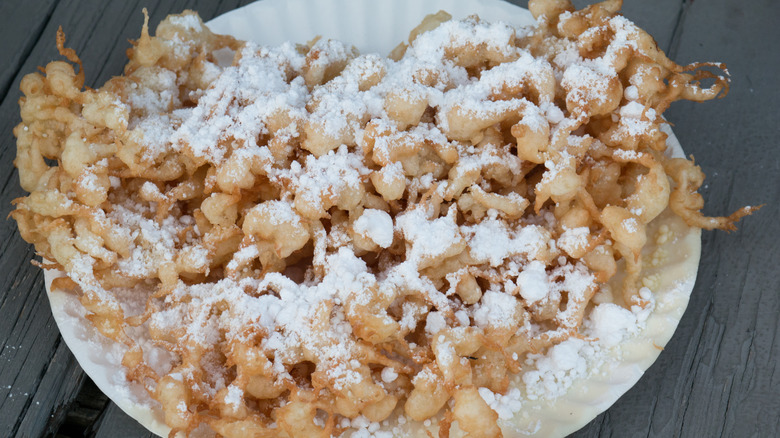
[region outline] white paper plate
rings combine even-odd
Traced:
[[[686,307],[695,279],[700,253],[700,230],[688,228],[679,218],[666,214],[661,221],[676,232],[676,239],[659,246],[668,256],[662,264],[648,270],[647,275],[658,274],[654,294],[656,306],[641,332],[609,351],[606,360],[587,377],[574,382],[564,396],[551,400],[524,401],[522,412],[511,421],[500,421],[506,436],[564,436],[582,427],[610,406],[635,383],[655,360],[672,335]],[[319,34],[354,44],[363,53],[375,52],[386,56],[399,42],[406,41],[409,32],[428,14],[446,9],[456,19],[475,14],[486,20],[507,22],[516,26],[531,24],[534,20],[528,11],[500,0],[264,0],[233,11],[216,18],[208,23],[213,31],[268,45],[277,45],[285,41],[306,42]],[[164,424],[160,406],[148,396],[140,385],[126,383],[120,361],[125,348],[102,337],[84,317],[85,312],[75,296],[63,292],[50,290],[51,282],[59,273],[47,270],[45,277],[54,316],[63,338],[84,370],[102,391],[123,410],[153,432],[166,437],[170,429]],[[677,156],[682,156],[682,149],[673,134],[668,141]],[[648,226],[649,236],[653,236],[660,223]],[[648,253],[659,249],[650,245]]]

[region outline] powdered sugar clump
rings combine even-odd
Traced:
[[[374,209],[366,209],[360,217],[354,222],[354,228],[357,233],[363,234],[375,243],[382,248],[387,248],[392,244],[393,238],[393,224],[392,219],[389,214],[383,211]]]
[[[522,403],[520,400],[522,396],[521,391],[517,388],[511,388],[507,394],[494,393],[490,389],[483,387],[479,387],[478,392],[481,397],[498,415],[500,419],[508,420],[514,417],[522,408]]]
[[[550,286],[547,273],[543,264],[538,261],[531,261],[526,267],[518,276],[517,283],[520,288],[520,294],[525,300],[532,303],[540,300],[544,298],[549,294]]]
[[[554,399],[565,394],[574,382],[581,381],[596,373],[609,358],[619,357],[621,353],[619,349],[622,343],[644,329],[647,319],[655,307],[655,301],[650,291],[644,287],[640,292],[640,297],[649,303],[644,307],[634,306],[630,310],[611,303],[604,303],[596,305],[585,320],[581,332],[584,338],[570,338],[552,347],[544,354],[532,354],[525,360],[529,368],[522,377],[529,399]]]

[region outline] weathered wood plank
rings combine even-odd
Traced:
[[[77,395],[66,410],[64,419],[59,419],[51,424],[56,427],[57,435],[68,436],[89,436],[89,431],[93,429],[95,424],[99,419],[107,408],[110,400],[94,383],[89,377],[85,375]]]
[[[115,404],[111,403],[111,405],[104,411],[102,416],[95,425],[94,434],[94,438],[113,438],[119,436],[138,438],[155,438],[156,436],[122,411]]]
[[[705,173],[714,178],[705,194],[727,193],[726,202],[712,203],[704,209],[711,214],[723,214],[743,204],[768,203],[763,210],[742,224],[739,231],[731,235],[720,233],[705,236],[705,250],[717,255],[715,259],[703,259],[702,269],[712,263],[717,267],[703,278],[702,289],[711,292],[711,308],[705,317],[705,333],[718,332],[717,338],[703,337],[697,348],[701,353],[694,363],[691,391],[681,421],[680,430],[683,434],[695,432],[704,435],[777,436],[780,432],[777,421],[780,410],[780,383],[777,379],[780,346],[778,316],[780,308],[780,274],[775,266],[780,252],[776,244],[780,228],[776,219],[780,209],[780,163],[776,140],[780,127],[780,94],[774,73],[780,65],[780,55],[775,46],[780,37],[776,22],[780,14],[780,3],[766,0],[746,3],[733,0],[718,0],[704,3],[691,3],[678,50],[680,60],[711,59],[727,62],[733,79],[732,88],[728,98],[701,107],[699,119],[685,120],[692,104],[687,103],[669,112],[671,117],[680,119],[681,140],[688,141]],[[728,184],[719,185],[717,180],[726,180]]]
[[[773,22],[780,14],[778,2],[765,1],[746,3],[727,0],[686,3],[671,47],[673,59],[681,63],[704,60],[724,61],[728,64],[733,80],[731,93],[723,100],[701,104],[682,102],[673,105],[667,116],[686,151],[695,155],[709,179],[702,193],[707,201],[706,214],[725,214],[745,204],[768,203],[762,211],[744,221],[736,233],[705,232],[698,281],[687,311],[674,337],[664,352],[639,383],[607,412],[576,436],[779,436],[778,415],[780,411],[779,350],[780,276],[774,264],[780,254],[777,244],[780,191],[780,166],[775,141],[780,125],[778,110],[780,93],[771,72],[780,67],[780,53],[771,46],[780,40],[780,33]],[[649,428],[632,428],[633,423],[648,424]]]
[[[710,194],[725,193],[725,205],[732,208],[758,194],[773,203],[749,222],[744,223],[741,230],[733,235],[712,234],[706,237],[704,249],[718,256],[710,256],[702,261],[716,267],[702,280],[700,291],[713,291],[706,295],[709,307],[703,317],[704,333],[695,346],[697,354],[692,363],[690,382],[690,396],[684,401],[679,430],[684,434],[695,431],[704,435],[747,436],[777,436],[779,431],[776,421],[780,406],[780,385],[771,378],[778,369],[778,314],[780,299],[777,294],[780,275],[770,264],[780,253],[768,235],[776,235],[779,229],[775,219],[780,211],[777,202],[780,197],[780,181],[777,176],[779,169],[775,158],[773,173],[764,173],[768,178],[763,181],[754,179],[762,170],[759,163],[736,169],[718,165],[713,172],[723,176],[712,181]],[[714,185],[719,182],[726,183],[720,188]],[[765,185],[774,176],[774,184]]]
[[[70,409],[69,401],[75,397],[86,376],[73,358],[65,343],[59,339],[54,354],[50,360],[49,365],[43,373],[41,381],[29,402],[29,406],[18,420],[13,436],[28,437],[51,436],[56,432],[60,424],[67,415]]]
[[[7,0],[0,3],[0,17],[3,17],[3,24],[0,28],[0,39],[3,43],[0,47],[0,92],[0,103],[5,98],[13,79],[18,73],[19,69],[29,54],[52,15],[57,0],[44,0],[32,3],[25,0]]]

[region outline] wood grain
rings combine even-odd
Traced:
[[[780,32],[774,23],[780,15],[780,3],[771,1],[745,2],[730,0],[685,2],[669,56],[679,63],[707,60],[726,61],[732,76],[732,90],[726,98],[702,104],[678,101],[666,114],[686,152],[694,155],[708,177],[702,193],[706,201],[705,214],[727,214],[743,205],[768,204],[758,213],[742,222],[737,233],[704,232],[699,275],[690,303],[673,339],[642,380],[611,408],[575,436],[579,437],[688,436],[756,436],[765,437],[780,436],[780,341],[778,319],[780,312],[780,272],[776,267],[780,229],[776,218],[780,213],[780,157],[775,140],[780,129],[780,93],[773,73],[780,65],[780,52],[774,47],[780,39]]]
[[[776,147],[780,129],[780,92],[775,77],[780,65],[780,32],[776,23],[780,13],[780,1],[699,0],[626,0],[624,14],[649,31],[676,62],[715,60],[727,62],[734,82],[728,98],[704,104],[676,103],[666,114],[685,150],[695,156],[709,178],[702,192],[707,201],[706,214],[725,214],[744,204],[767,204],[760,212],[744,221],[736,233],[705,232],[699,277],[689,306],[673,339],[642,379],[612,407],[573,437],[694,436],[780,436],[780,272],[777,268],[780,207],[780,148]],[[0,436],[45,436],[152,437],[112,403],[102,403],[60,338],[49,309],[40,272],[29,264],[34,250],[19,238],[14,221],[1,221],[0,230],[0,390]],[[69,43],[85,60],[87,84],[95,87],[122,71],[128,39],[137,37],[142,23],[141,7],[148,6],[153,26],[166,15],[188,8],[198,10],[205,20],[245,4],[248,0],[175,0],[155,2],[111,0],[5,0],[0,3],[0,215],[4,217],[11,211],[10,200],[22,195],[12,163],[16,147],[11,131],[18,122],[18,84],[22,75],[57,57],[53,35],[62,24]],[[578,7],[590,1],[577,1]]]
[[[3,43],[0,47],[0,58],[3,62],[0,66],[0,102],[5,97],[11,85],[12,80],[16,77],[22,64],[29,56],[33,46],[39,39],[43,30],[50,19],[57,2],[56,0],[44,0],[31,3],[25,0],[7,0],[0,3],[0,17],[3,17],[3,25],[0,29],[0,39]]]

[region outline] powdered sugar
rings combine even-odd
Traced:
[[[392,244],[393,238],[393,225],[392,218],[384,211],[373,209],[366,209],[363,213],[354,223],[354,228],[356,232],[363,234],[375,243],[382,248],[387,248]]]
[[[443,315],[439,312],[429,312],[426,318],[426,322],[425,329],[427,334],[433,336],[437,334],[442,330],[447,327],[447,323]]]
[[[556,398],[564,394],[574,381],[585,378],[591,368],[587,358],[593,356],[596,349],[583,339],[570,338],[550,348],[546,355],[531,355],[527,361],[533,364],[535,369],[526,371],[523,375],[523,379],[529,399],[533,400],[539,398]]]
[[[382,380],[386,383],[390,383],[394,382],[397,378],[398,377],[398,373],[392,368],[387,367],[382,370],[381,375]]]
[[[566,229],[559,237],[556,243],[558,247],[570,254],[575,254],[580,252],[588,246],[590,231],[587,227],[578,227],[576,228]]]
[[[255,145],[256,137],[267,131],[266,120],[278,111],[288,111],[293,114],[300,113],[310,93],[301,77],[288,82],[285,69],[297,62],[289,59],[291,51],[284,48],[269,50],[249,44],[242,50],[239,65],[226,68],[198,101],[198,105],[182,120],[181,125],[171,136],[171,142],[178,148],[186,148],[194,155],[216,164],[223,160],[228,149],[224,143],[229,140],[248,147]]]
[[[598,338],[601,343],[609,347],[615,346],[621,342],[629,330],[637,331],[637,317],[631,311],[611,303],[604,303],[595,307],[591,313],[590,319],[592,322],[592,334]]]
[[[531,367],[522,376],[529,399],[552,399],[562,396],[571,387],[574,382],[583,380],[599,370],[608,359],[620,355],[619,347],[626,339],[635,336],[643,330],[647,320],[654,308],[654,299],[650,291],[645,288],[639,293],[641,297],[649,303],[646,307],[633,306],[630,310],[611,303],[598,304],[585,320],[581,332],[586,339],[570,338],[552,347],[545,355],[529,355],[525,363]]]
[[[550,283],[544,265],[538,261],[532,261],[519,274],[517,278],[517,283],[520,289],[520,293],[523,298],[530,303],[538,301],[548,296],[550,292]]]
[[[458,244],[462,244],[463,238],[455,221],[454,214],[430,220],[422,208],[417,208],[397,217],[397,225],[405,237],[411,244],[407,258],[413,261],[419,261],[443,256]]]
[[[198,32],[202,31],[202,23],[198,16],[194,14],[183,13],[183,14],[168,17],[168,21],[172,24],[187,30]]]
[[[474,320],[479,327],[494,327],[511,326],[516,322],[512,320],[517,316],[517,301],[515,297],[505,293],[492,290],[488,290],[483,295],[479,305],[476,308],[473,313]]]
[[[491,266],[498,266],[507,258],[513,255],[522,254],[532,256],[537,251],[545,246],[544,238],[535,226],[528,226],[517,229],[509,229],[505,223],[496,219],[487,219],[474,226],[464,227],[469,243],[469,249],[472,257],[481,262],[489,262]]]
[[[522,408],[522,403],[520,400],[522,396],[521,391],[517,388],[512,388],[505,394],[495,393],[484,387],[479,387],[478,392],[481,397],[498,415],[500,419],[508,420],[514,417]]]

